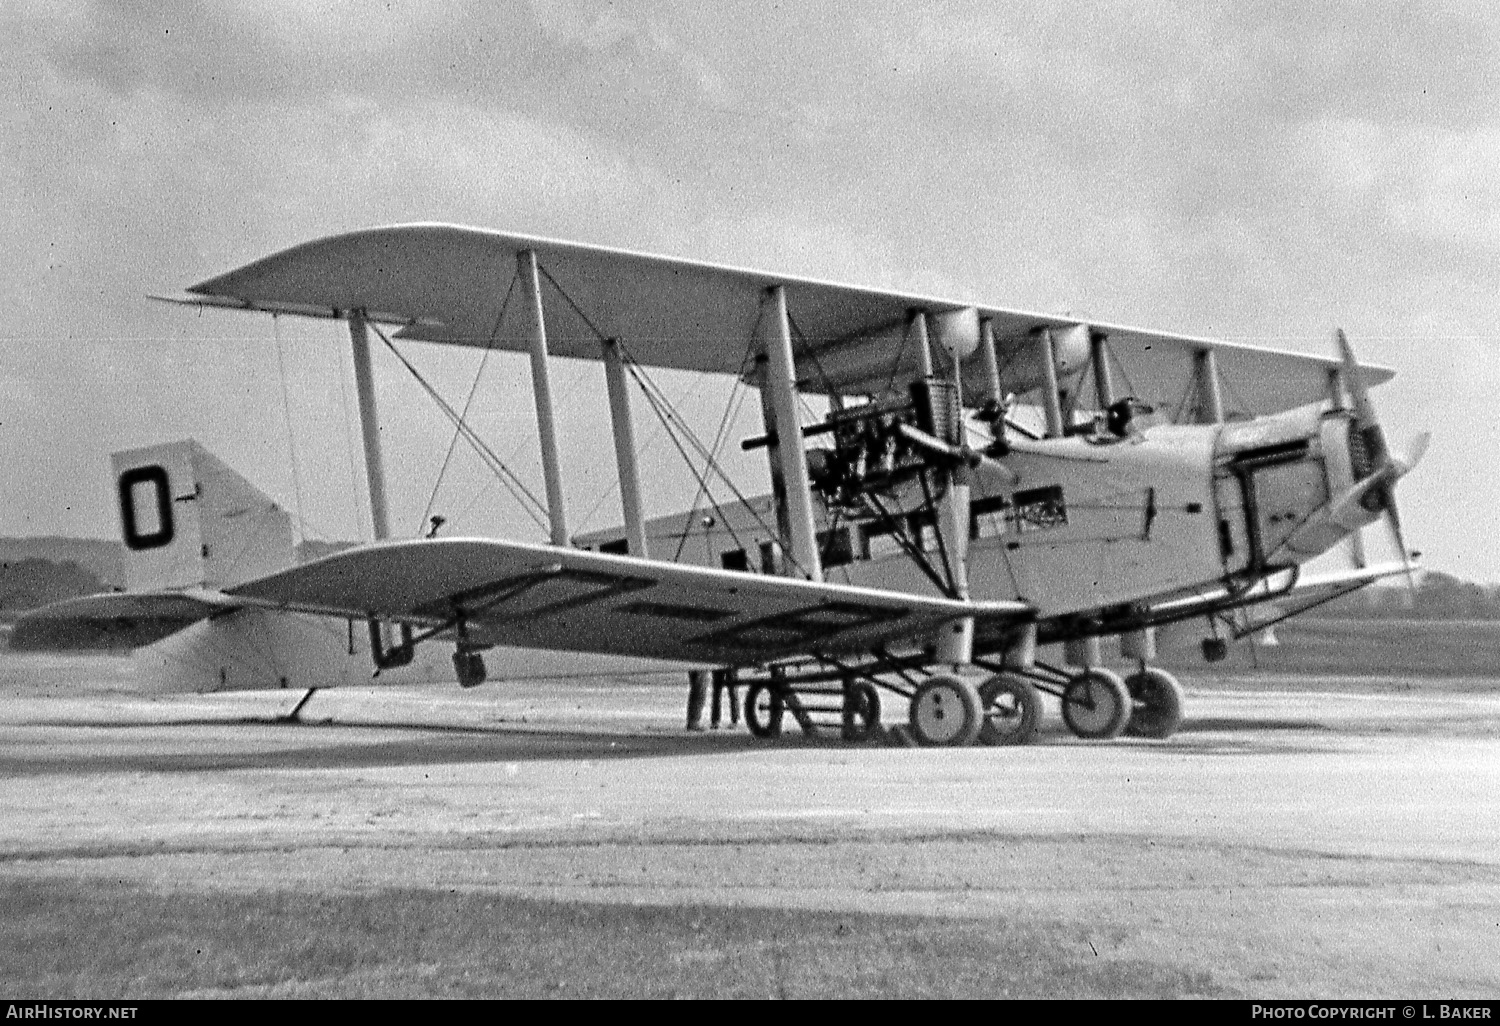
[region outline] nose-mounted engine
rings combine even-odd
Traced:
[[[1395,502],[1394,483],[1414,466],[1424,453],[1428,436],[1420,436],[1406,457],[1393,456],[1377,421],[1357,363],[1342,331],[1337,336],[1343,366],[1341,380],[1350,393],[1351,408],[1312,406],[1223,428],[1216,446],[1216,493],[1219,501],[1221,545],[1228,570],[1249,566],[1256,570],[1299,563],[1326,551],[1350,533],[1385,517],[1404,562],[1409,559]]]

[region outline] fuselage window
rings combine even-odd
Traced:
[[[902,553],[902,547],[888,524],[877,522],[865,525],[861,530],[864,540],[862,548],[865,559],[877,560]]]
[[[597,550],[602,553],[624,555],[629,553],[628,539],[622,538],[601,543]]]
[[[1018,534],[1064,526],[1068,523],[1065,503],[1061,486],[1050,487],[1019,491],[1012,496],[1013,508],[1010,518]]]
[[[938,549],[937,537],[936,518],[934,513],[929,511],[920,513],[911,514],[908,518],[908,526],[912,536],[918,540],[920,549],[924,551],[934,551]]]
[[[750,569],[748,555],[744,549],[736,549],[721,553],[721,563],[724,569],[741,572],[748,572]]]
[[[818,532],[818,543],[822,565],[826,568],[850,564],[855,558],[849,528],[839,528]]]
[[[761,572],[768,575],[778,575],[780,568],[779,547],[775,542],[761,542],[759,546],[761,563]]]
[[[992,496],[975,499],[971,504],[970,538],[974,539],[999,536],[1006,532],[1006,511],[1010,505],[1009,499],[1002,496]]]

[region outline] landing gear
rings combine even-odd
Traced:
[[[1032,743],[1036,738],[1042,713],[1041,700],[1036,688],[1027,680],[1018,674],[1003,672],[988,679],[978,690],[983,719],[977,736],[980,742],[987,745],[1018,745]]]
[[[881,707],[879,693],[875,687],[865,681],[847,680],[844,685],[842,713],[842,736],[845,741],[860,742],[872,739],[880,734],[880,719]]]
[[[983,720],[978,692],[973,685],[956,676],[937,675],[927,679],[917,687],[910,700],[909,723],[913,737],[920,744],[928,746],[966,746],[972,744],[978,736]]]
[[[780,737],[786,707],[781,685],[768,681],[761,681],[753,684],[747,693],[744,705],[745,721],[750,732],[757,738],[767,739]]]
[[[1172,675],[1161,669],[1144,666],[1124,681],[1134,703],[1125,732],[1131,736],[1156,739],[1167,739],[1178,729],[1183,719],[1183,693],[1179,683]]]
[[[1065,723],[1074,734],[1083,739],[1111,739],[1119,736],[1128,724],[1132,709],[1130,693],[1124,681],[1116,673],[1100,667],[1090,667],[1070,678],[1062,694],[1062,713]]]
[[[487,676],[486,668],[480,651],[459,648],[453,655],[453,663],[460,686],[466,689],[475,687],[483,683]]]

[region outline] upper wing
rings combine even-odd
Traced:
[[[840,363],[854,340],[874,341],[875,354],[862,361],[865,379],[906,380],[916,371],[915,349],[902,341],[902,327],[913,308],[939,314],[972,309],[992,321],[1002,366],[1023,356],[1036,329],[1076,327],[1078,320],[961,301],[845,285],[600,247],[441,224],[410,224],[340,234],[298,245],[191,287],[198,303],[317,316],[339,316],[361,309],[373,318],[401,324],[401,338],[525,351],[530,337],[515,270],[520,252],[534,250],[542,270],[567,299],[549,293],[544,303],[549,350],[555,355],[598,360],[600,335],[622,339],[635,360],[644,365],[729,374],[743,374],[766,288],[784,285],[797,336],[799,376],[806,391],[826,391],[825,369]],[[1248,413],[1267,413],[1324,399],[1333,359],[1094,322],[1090,328],[1105,333],[1127,380],[1120,384],[1144,401],[1166,406],[1178,402],[1193,372],[1196,352],[1215,350],[1228,405]],[[1374,385],[1393,376],[1387,368],[1364,367],[1367,382]],[[983,376],[966,371],[966,382],[977,387]]]
[[[964,615],[1021,622],[1033,615],[1027,604],[962,602],[494,540],[440,539],[384,543],[350,550],[231,589],[232,598],[277,608],[360,618],[369,616],[433,628],[451,623],[461,614],[473,641],[484,644],[648,657],[688,662],[757,663],[794,654],[859,650],[911,640],[925,641],[945,622]]]

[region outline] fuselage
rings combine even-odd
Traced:
[[[966,472],[970,493],[967,571],[969,597],[978,600],[1023,600],[1044,619],[1127,606],[1240,577],[1249,578],[1303,563],[1337,544],[1350,530],[1327,519],[1331,501],[1350,490],[1362,470],[1350,445],[1349,414],[1319,405],[1225,425],[1152,425],[1118,437],[1103,431],[1035,442]],[[907,593],[938,594],[944,565],[958,556],[938,535],[937,496],[916,494],[911,484],[882,503],[890,517],[817,506],[824,578],[831,580]],[[785,572],[775,500],[770,495],[649,520],[649,556],[755,573]],[[618,529],[580,536],[576,543],[595,550],[624,552],[624,532]],[[913,556],[919,551],[937,574],[925,572]]]

